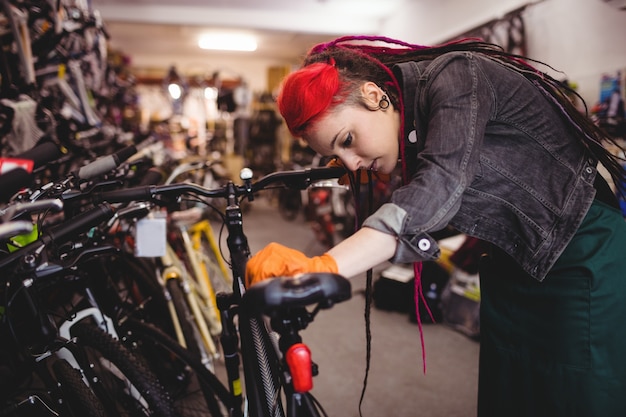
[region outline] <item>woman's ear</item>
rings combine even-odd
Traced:
[[[379,103],[381,99],[385,93],[378,85],[372,82],[364,82],[361,87],[361,91],[365,104],[371,109],[378,109]]]

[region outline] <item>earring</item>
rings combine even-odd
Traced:
[[[378,109],[386,110],[389,106],[391,104],[386,95],[383,95],[379,102],[378,107]]]

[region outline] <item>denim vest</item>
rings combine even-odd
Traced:
[[[405,115],[407,163],[412,173],[410,183],[395,190],[390,201],[366,220],[364,225],[397,236],[399,244],[392,261],[405,263],[422,260],[435,260],[439,255],[438,244],[428,233],[442,229],[449,224],[459,231],[492,243],[511,255],[531,277],[542,280],[575,234],[594,198],[595,192],[593,185],[597,162],[581,143],[572,127],[542,90],[518,72],[484,56],[468,52],[452,52],[430,61],[401,63],[394,67],[394,72],[402,85]]]

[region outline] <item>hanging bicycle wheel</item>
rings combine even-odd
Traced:
[[[169,293],[177,315],[185,342],[186,347],[193,356],[200,361],[203,355],[201,348],[198,331],[194,329],[195,324],[194,321],[193,316],[187,304],[185,294],[183,290],[179,279],[168,279],[166,283],[166,287]]]
[[[77,338],[79,361],[90,382],[94,391],[103,404],[109,415],[136,417],[152,416],[165,417],[176,417],[169,395],[148,366],[143,358],[137,356],[110,335],[94,325],[86,323],[78,323],[71,328],[71,335]]]
[[[137,349],[148,362],[153,370],[170,394],[177,415],[181,417],[219,417],[233,415],[229,412],[233,406],[232,398],[228,390],[212,372],[207,369],[205,365],[184,348],[175,340],[152,324],[129,318],[122,326],[126,343]]]
[[[62,401],[74,417],[106,417],[106,413],[103,406],[100,401],[90,389],[84,380],[80,371],[72,367],[64,358],[53,363],[52,368],[56,376],[59,388],[63,395]]]

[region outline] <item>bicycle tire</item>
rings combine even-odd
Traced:
[[[185,347],[193,356],[195,358],[201,361],[203,356],[198,338],[198,331],[194,329],[195,325],[191,311],[187,303],[186,297],[184,292],[180,285],[179,279],[171,278],[166,281],[166,287],[169,293],[176,312],[185,341]]]
[[[249,415],[261,415],[265,417],[284,417],[284,410],[281,395],[282,380],[280,376],[280,359],[275,346],[272,341],[267,325],[261,317],[254,317],[240,316],[239,327],[242,343],[241,349],[242,359],[244,363],[245,380],[248,404],[254,414]],[[247,340],[253,343],[243,343]]]
[[[103,331],[95,325],[87,323],[77,323],[71,329],[72,336],[77,338],[79,346],[89,363],[80,365],[95,374],[98,384],[93,384],[102,389],[94,389],[97,395],[103,393],[102,388],[106,389],[109,396],[101,398],[105,407],[114,405],[117,415],[170,417],[175,417],[171,399],[168,394],[143,359],[133,353],[109,334]],[[138,391],[140,396],[136,398],[133,388]]]
[[[65,359],[61,359],[52,363],[52,368],[57,380],[61,392],[63,396],[63,400],[67,407],[71,410],[71,414],[77,417],[106,417],[106,413],[100,401],[86,384],[80,371],[72,367]]]
[[[231,394],[214,373],[207,369],[205,365],[174,339],[154,325],[134,318],[128,318],[122,326],[122,331],[131,336],[126,340],[142,352],[142,356],[148,359],[160,380],[164,383],[166,387],[171,386],[175,389],[181,389],[181,378],[175,374],[181,371],[185,372],[192,371],[200,387],[201,392],[190,393],[195,396],[201,394],[210,416],[217,417],[230,416],[233,403]],[[189,414],[187,407],[187,399],[181,398],[174,392],[170,392],[175,405],[176,412],[181,416],[187,417],[193,414],[193,409]],[[183,367],[176,369],[178,363]],[[167,382],[172,380],[173,384]]]

